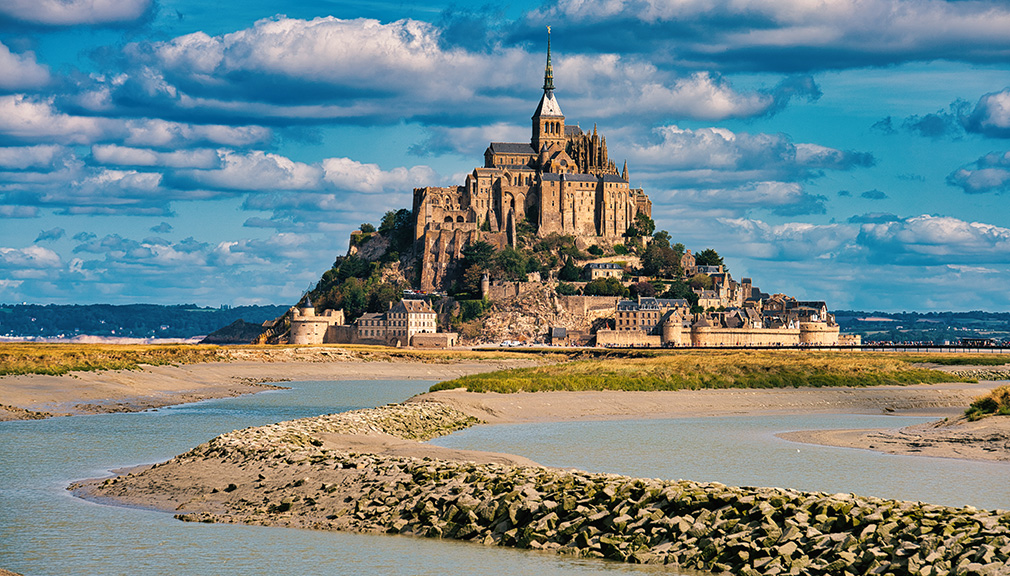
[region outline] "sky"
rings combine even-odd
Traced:
[[[349,233],[364,222],[377,224],[386,211],[410,206],[413,187],[462,184],[490,141],[529,141],[531,116],[542,93],[547,26],[551,26],[555,93],[570,126],[599,127],[618,166],[627,161],[632,185],[649,193],[657,226],[696,252],[713,247],[724,257],[734,278],[751,277],[763,291],[826,301],[831,309],[1010,311],[1010,33],[1010,4],[984,0],[555,0],[493,4],[382,1],[6,0],[0,4],[0,303],[290,304],[347,250]]]

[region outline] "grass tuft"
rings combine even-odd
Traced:
[[[1010,385],[1003,385],[992,390],[989,394],[980,397],[973,401],[965,413],[965,415],[969,421],[976,421],[988,416],[995,415],[1010,415]]]

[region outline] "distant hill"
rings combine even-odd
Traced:
[[[955,343],[964,338],[982,338],[1004,343],[1010,341],[1010,312],[969,311],[965,312],[891,312],[839,310],[833,312],[843,333],[861,334],[864,342],[928,342],[936,344]]]
[[[240,320],[256,325],[284,314],[290,306],[246,306],[213,308],[196,306],[192,304],[170,305],[137,304],[125,305],[46,305],[18,304],[14,305],[0,305],[0,337],[47,338],[70,338],[81,335],[133,338],[189,338],[206,335]]]
[[[239,319],[230,324],[211,333],[201,340],[200,344],[215,344],[219,345],[236,344],[247,344],[252,342],[257,339],[264,330],[261,323],[252,323]]]

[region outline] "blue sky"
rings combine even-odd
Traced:
[[[460,184],[490,140],[525,141],[542,82],[546,25],[552,25],[556,94],[569,123],[600,128],[618,165],[627,158],[632,184],[647,189],[657,225],[692,249],[716,248],[737,278],[748,275],[765,291],[826,300],[830,307],[884,310],[1007,310],[1010,270],[1010,36],[1010,7],[1005,2],[862,0],[563,0],[509,3],[503,8],[439,2],[198,2],[191,0],[9,0],[0,5],[0,303],[292,303],[347,247],[348,233],[364,221],[377,223],[384,211],[409,206],[414,186]]]

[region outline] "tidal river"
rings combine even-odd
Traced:
[[[564,558],[555,555],[409,537],[316,532],[278,528],[184,523],[163,512],[98,505],[72,497],[64,489],[73,480],[106,475],[110,469],[165,460],[221,433],[235,429],[306,416],[369,407],[402,400],[427,389],[431,382],[410,381],[372,382],[291,382],[292,390],[172,407],[150,412],[0,423],[0,566],[29,575],[116,574],[170,575],[325,574],[533,574],[674,573],[608,562]],[[434,441],[441,445],[511,452],[529,457],[543,464],[648,477],[716,481],[733,485],[768,485],[834,492],[838,491],[984,508],[1010,508],[1010,489],[1005,482],[1010,466],[882,455],[871,452],[800,445],[776,439],[773,433],[795,429],[846,427],[898,427],[923,420],[893,417],[822,416],[629,421],[478,427]]]

